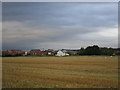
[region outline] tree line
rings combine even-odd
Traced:
[[[80,50],[79,55],[120,55],[120,49],[119,48],[117,49],[110,48],[104,47],[100,47],[96,45],[92,45],[94,46],[88,46],[87,48],[83,48],[83,46]]]

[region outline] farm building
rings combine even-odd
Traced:
[[[56,55],[57,56],[68,56],[70,55],[66,52],[62,52],[64,51],[59,50]]]

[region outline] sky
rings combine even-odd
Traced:
[[[2,50],[11,49],[27,50],[34,49],[60,49],[64,48],[69,49],[80,49],[81,47],[85,47],[94,45],[98,45],[100,47],[108,47],[117,48],[118,46],[118,3],[116,2],[64,2],[15,2],[3,2],[2,5]]]

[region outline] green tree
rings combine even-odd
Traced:
[[[82,47],[80,50],[79,55],[84,55],[85,53],[85,49]]]
[[[100,55],[100,48],[96,45],[92,45],[94,46],[88,46],[85,50],[85,54],[88,55]]]

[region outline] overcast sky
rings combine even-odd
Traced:
[[[2,16],[3,22],[2,20],[3,28],[3,33],[2,31],[3,39],[3,49],[15,49],[28,50],[38,48],[42,49],[43,48],[47,49],[49,48],[56,49],[67,48],[74,49],[78,49],[82,47],[86,47],[92,45],[97,45],[101,47],[111,47],[115,48],[118,47],[118,3],[116,2],[107,3],[103,2],[99,3],[92,2],[86,3],[81,2],[77,3],[70,3],[60,2],[56,3],[52,2],[30,2],[22,2],[15,2],[17,3],[11,2],[3,2],[2,7],[2,11],[3,18]]]

